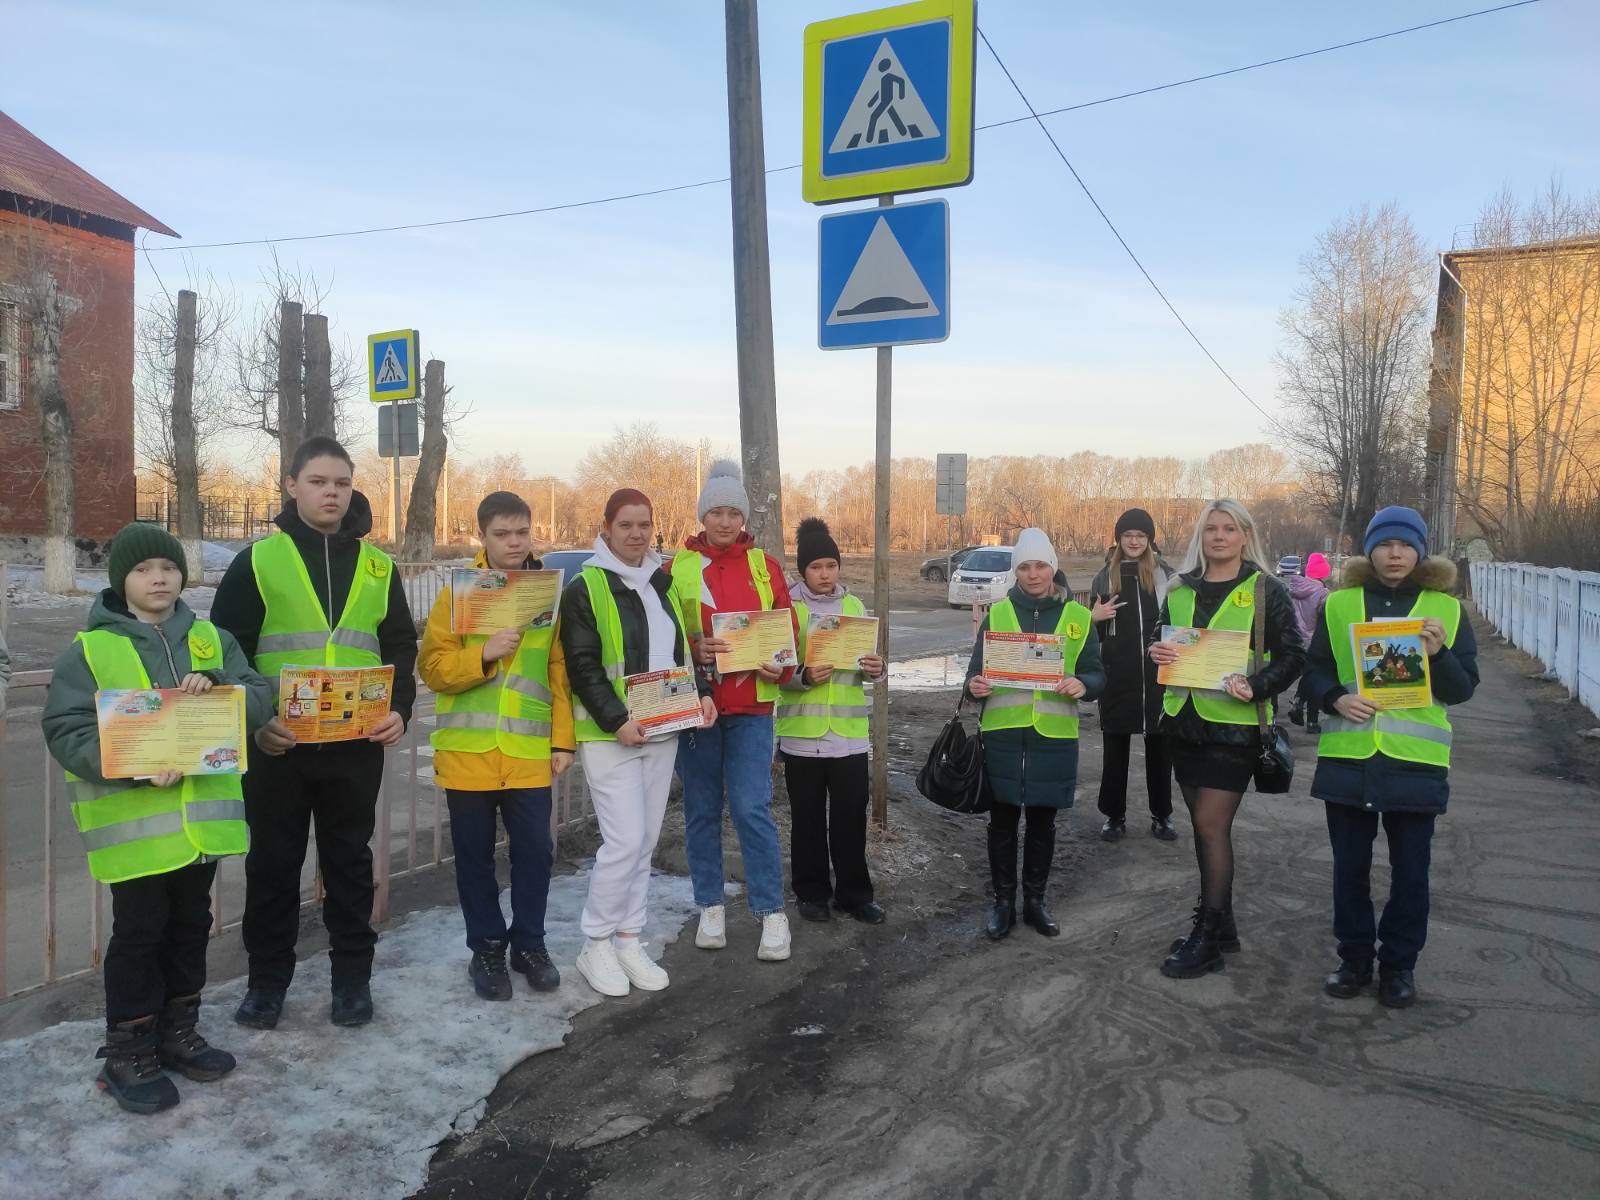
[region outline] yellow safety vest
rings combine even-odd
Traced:
[[[393,559],[369,542],[361,541],[355,573],[337,623],[331,627],[293,538],[281,531],[251,546],[252,569],[266,609],[252,665],[273,683],[284,666],[368,667],[382,665],[378,629],[387,614]]]
[[[984,703],[980,724],[983,731],[1032,727],[1044,737],[1062,739],[1077,739],[1079,731],[1078,701],[1074,698],[1052,692],[996,686]],[[1067,601],[1053,633],[1065,638],[1063,670],[1065,675],[1071,676],[1090,631],[1092,615],[1088,609],[1075,601]],[[1022,633],[1014,604],[1008,597],[994,604],[989,611],[989,630],[999,633]]]
[[[1446,707],[1435,699],[1427,708],[1379,712],[1365,722],[1354,722],[1336,714],[1324,716],[1318,748],[1319,756],[1363,760],[1380,752],[1393,759],[1445,768],[1449,767],[1453,733]],[[1352,692],[1356,692],[1357,665],[1350,627],[1367,619],[1364,589],[1355,587],[1332,592],[1326,603],[1325,617],[1340,681]],[[1413,619],[1437,618],[1446,630],[1446,644],[1453,647],[1460,626],[1461,608],[1458,599],[1437,591],[1423,590],[1409,615]]]
[[[436,728],[429,738],[434,750],[481,753],[496,749],[511,757],[522,759],[548,759],[551,755],[552,708],[553,696],[549,686],[549,661],[554,635],[554,625],[524,632],[508,665],[504,660],[495,664],[495,673],[476,686],[459,693],[441,693],[436,696]],[[461,637],[465,646],[482,646],[488,635],[467,634]]]
[[[620,613],[610,587],[607,570],[597,566],[585,566],[581,573],[587,589],[601,644],[602,663],[619,699],[626,702],[625,653]],[[590,715],[574,689],[572,698],[575,737],[578,742],[615,741],[615,734],[602,729]],[[684,602],[675,583],[667,599],[687,657],[690,644],[681,613]],[[698,606],[698,586],[694,594]]]
[[[684,626],[693,637],[698,638],[704,635],[701,608],[701,594],[704,588],[702,554],[698,551],[683,548],[675,554],[671,569],[675,590],[680,597]],[[763,611],[772,609],[774,596],[765,553],[760,547],[751,546],[746,552],[753,583]],[[773,703],[779,698],[780,686],[758,677],[755,682],[758,702]]]
[[[1256,703],[1238,701],[1222,690],[1187,688],[1164,684],[1163,709],[1167,715],[1177,716],[1191,698],[1199,716],[1212,723],[1253,726],[1259,724]],[[1208,622],[1209,629],[1252,632],[1254,619],[1254,591],[1257,574],[1253,574],[1237,586]],[[1167,598],[1168,612],[1174,626],[1193,627],[1197,593],[1188,584],[1180,584],[1170,591]],[[1264,661],[1270,661],[1270,655],[1264,655]]]
[[[830,729],[841,737],[859,739],[868,737],[869,727],[863,672],[835,668],[827,680],[802,691],[783,691],[775,709],[777,735],[798,738],[822,738]],[[809,610],[803,602],[795,601],[794,607],[799,626],[798,657],[804,663],[810,616]],[[865,616],[865,607],[856,596],[847,593],[842,604],[843,615]]]
[[[90,873],[95,880],[108,884],[177,870],[201,857],[245,854],[249,844],[239,773],[189,776],[169,788],[119,781],[101,784],[66,773],[73,817],[87,852]],[[150,689],[152,684],[132,640],[110,630],[92,630],[77,635],[98,690]],[[213,623],[196,620],[187,635],[192,671],[219,670],[223,664],[221,637]]]

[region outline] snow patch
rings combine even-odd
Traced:
[[[937,690],[949,687],[959,687],[964,683],[969,656],[962,654],[950,654],[892,662],[889,666],[889,685],[892,690]]]
[[[12,1200],[74,1196],[137,1200],[154,1196],[329,1197],[358,1200],[407,1196],[425,1183],[430,1158],[440,1141],[473,1128],[486,1113],[485,1099],[511,1067],[533,1054],[561,1046],[575,1014],[600,1002],[571,967],[583,940],[577,921],[587,889],[587,872],[551,882],[548,948],[564,976],[559,992],[537,995],[514,973],[515,997],[505,1004],[479,1001],[468,983],[462,918],[453,907],[414,914],[379,941],[373,983],[376,1020],[362,1029],[340,1029],[328,1023],[329,968],[324,954],[301,962],[277,1031],[246,1030],[230,1019],[245,987],[242,977],[208,989],[201,1032],[239,1058],[239,1068],[220,1082],[200,1084],[173,1076],[183,1099],[176,1108],[154,1116],[127,1115],[93,1085],[104,1026],[99,1021],[66,1023],[0,1045],[0,1122],[9,1145],[0,1160],[0,1195]],[[651,883],[651,919],[644,933],[645,947],[655,958],[695,911],[689,880],[657,873]]]

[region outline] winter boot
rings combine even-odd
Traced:
[[[546,951],[542,949],[525,952],[513,949],[510,958],[510,968],[523,974],[535,992],[552,992],[560,987],[561,977]]]
[[[161,1065],[197,1082],[209,1082],[217,1080],[233,1070],[237,1064],[233,1054],[211,1046],[198,1032],[197,1025],[200,997],[199,993],[189,996],[170,999],[161,1012],[158,1022],[159,1045],[158,1054]]]
[[[156,1017],[148,1016],[108,1026],[105,1044],[95,1056],[107,1060],[96,1081],[98,1087],[112,1096],[123,1110],[133,1113],[148,1114],[170,1109],[179,1102],[179,1094],[175,1086],[162,1070],[158,1055]]]
[[[512,998],[512,989],[506,962],[506,944],[500,941],[490,941],[480,950],[474,951],[468,966],[468,974],[477,995],[483,999],[493,1001],[504,1001]]]
[[[1222,923],[1218,931],[1219,949],[1224,953],[1238,953],[1241,948],[1231,903],[1222,910]],[[1199,929],[1202,921],[1202,903],[1198,900],[1193,909],[1193,923],[1191,934]],[[1169,948],[1170,952],[1175,952],[1183,946],[1188,937],[1180,937],[1173,940]]]
[[[1161,965],[1161,973],[1170,978],[1185,979],[1194,978],[1223,968],[1225,964],[1220,949],[1218,936],[1224,914],[1220,909],[1202,908],[1195,930]]]
[[[286,994],[285,989],[275,988],[249,987],[235,1013],[235,1022],[248,1027],[264,1030],[274,1029],[281,1017]]]
[[[1045,894],[1054,852],[1055,832],[1053,825],[1040,830],[1031,822],[1027,825],[1023,841],[1022,862],[1023,921],[1045,937],[1056,937],[1060,935],[1060,928],[1045,906]]]
[[[358,983],[334,985],[331,995],[330,1019],[333,1024],[345,1027],[365,1025],[373,1019],[374,1009],[369,982],[363,981]]]
[[[1000,940],[1007,936],[1016,923],[1017,853],[1017,838],[1015,828],[1001,829],[991,822],[987,828],[987,845],[994,901],[985,925],[985,935],[992,940]]]
[[[1371,961],[1351,961],[1342,959],[1338,968],[1328,975],[1323,986],[1324,993],[1334,998],[1349,999],[1358,996],[1362,990],[1372,982],[1373,970]]]

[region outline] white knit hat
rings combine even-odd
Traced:
[[[713,508],[724,507],[733,508],[748,517],[751,510],[750,501],[743,485],[740,467],[735,461],[723,459],[712,462],[699,496],[696,509],[698,518],[703,521],[707,512]]]
[[[1024,530],[1018,535],[1013,555],[1013,567],[1032,561],[1046,562],[1052,569],[1058,568],[1058,560],[1056,551],[1048,536],[1043,530],[1031,527]]]

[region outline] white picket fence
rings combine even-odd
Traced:
[[[1472,596],[1481,613],[1514,645],[1540,660],[1569,692],[1592,711],[1600,715],[1600,573],[1508,563],[1476,563],[1471,566]]]

